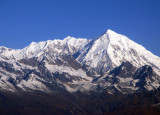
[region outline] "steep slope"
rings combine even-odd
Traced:
[[[78,55],[77,59],[81,64],[86,65],[87,68],[91,73],[99,76],[102,72],[107,72],[112,69],[118,66],[123,62],[127,61],[131,62],[134,66],[139,67],[146,65],[151,65],[156,72],[156,73],[160,75],[160,58],[154,55],[150,52],[148,51],[142,46],[134,42],[128,38],[122,35],[116,33],[111,30],[109,30],[101,36],[94,40],[93,40],[86,45],[80,52],[79,57]]]

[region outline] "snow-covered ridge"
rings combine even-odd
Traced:
[[[43,54],[45,50],[46,51],[50,51],[50,49],[55,50],[51,52],[57,54],[67,54],[71,55],[76,52],[80,49],[84,47],[90,40],[85,39],[81,38],[77,38],[77,39],[73,37],[68,36],[63,40],[57,39],[53,40],[49,40],[40,42],[33,42],[28,46],[22,49],[12,49],[4,47],[0,47],[0,57],[6,57],[8,59],[13,59],[18,60],[26,58],[30,58],[37,57]]]

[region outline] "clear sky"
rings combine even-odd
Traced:
[[[0,0],[0,46],[4,46],[17,49],[22,48],[28,45],[33,41],[37,42],[42,41],[51,40],[57,38],[62,39],[67,36],[80,37],[88,38],[93,39],[104,33],[108,28],[118,33],[125,35],[134,41],[142,45],[149,50],[160,57],[160,0]]]

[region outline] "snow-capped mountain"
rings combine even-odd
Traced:
[[[97,74],[101,73],[102,71],[106,72],[109,70],[114,68],[118,66],[123,62],[130,61],[134,66],[139,67],[146,65],[151,65],[157,73],[158,74],[160,75],[160,58],[154,55],[142,46],[134,42],[128,38],[122,35],[116,33],[111,30],[108,30],[108,31],[98,38],[88,43],[80,52],[80,54],[77,59],[80,63],[87,65],[89,70],[93,70]]]
[[[33,42],[28,46],[23,49],[19,49],[17,50],[4,47],[0,47],[0,86],[1,90],[8,90],[16,92],[23,91],[34,91],[53,92],[57,91],[66,90],[70,92],[83,91],[81,92],[96,91],[102,91],[106,90],[111,93],[119,92],[128,93],[132,93],[143,89],[148,90],[157,89],[160,85],[160,58],[154,55],[142,46],[134,42],[128,38],[115,32],[109,30],[101,36],[93,40],[89,40],[81,38],[67,37],[63,40],[50,40],[42,42]]]

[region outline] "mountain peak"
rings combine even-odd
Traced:
[[[114,31],[110,29],[109,29],[104,33],[107,34],[119,34]]]
[[[108,33],[113,33],[114,32],[115,33],[113,30],[109,29],[105,32]]]
[[[114,31],[110,29],[108,29],[105,33],[101,35],[98,39],[103,40],[116,41],[116,42],[120,41],[121,38],[125,39],[124,38],[126,37],[122,35],[117,33]]]
[[[155,69],[159,67],[160,67],[160,62],[159,64],[154,60],[160,60],[160,58],[159,58],[151,53],[142,46],[129,39],[129,38],[123,35],[119,34],[115,32],[110,29],[108,29],[105,34],[104,34],[95,40],[91,41],[86,49],[83,49],[83,51],[81,51],[81,55],[78,58],[78,60],[82,63],[88,64],[89,65],[89,69],[97,70],[97,72],[100,70],[104,69],[107,73],[108,70],[118,66],[124,61],[124,62],[128,61],[132,63],[134,66],[139,67],[143,66],[144,65],[154,65],[154,70],[159,71],[159,69]]]
[[[76,39],[74,37],[68,36],[64,38],[64,40],[68,41],[72,39]]]

